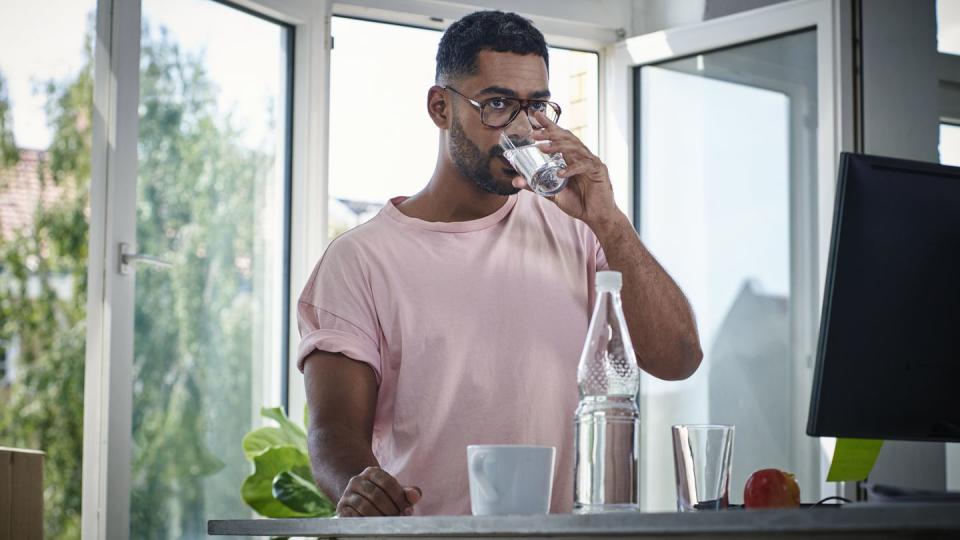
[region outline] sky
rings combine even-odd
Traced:
[[[50,132],[46,124],[46,116],[43,109],[45,100],[42,94],[34,92],[36,84],[52,79],[62,79],[76,72],[82,65],[83,41],[87,23],[87,15],[93,11],[95,0],[0,0],[0,71],[6,80],[7,92],[13,107],[13,119],[15,140],[20,147],[39,149],[45,149],[50,143]],[[43,21],[41,32],[37,21]]]
[[[284,56],[281,40],[283,30],[279,26],[206,0],[144,0],[142,14],[154,30],[161,25],[166,26],[174,39],[190,53],[204,56],[209,76],[220,89],[219,101],[223,111],[232,110],[236,123],[244,130],[246,144],[256,145],[271,137],[266,115],[267,105],[282,96]],[[74,75],[83,64],[83,41],[88,25],[88,15],[95,11],[96,0],[0,0],[0,69],[8,84],[8,95],[13,105],[13,119],[15,139],[20,147],[43,149],[49,145],[51,135],[43,108],[45,100],[42,92],[37,92],[39,83],[52,79],[60,80]],[[217,21],[217,32],[210,32],[210,21]]]

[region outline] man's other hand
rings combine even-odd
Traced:
[[[337,506],[337,516],[342,517],[367,517],[412,515],[414,506],[423,496],[419,488],[411,486],[403,487],[395,478],[378,467],[368,467],[364,471],[350,479]]]

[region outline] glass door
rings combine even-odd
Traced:
[[[132,447],[130,518],[130,538],[203,538],[209,516],[250,516],[240,496],[240,486],[250,470],[239,442],[259,420],[260,406],[284,406],[281,394],[285,353],[287,219],[285,210],[290,184],[289,101],[293,31],[286,25],[209,0],[142,0],[136,218],[137,250],[163,261],[134,267]]]
[[[767,467],[797,470],[791,433],[805,429],[793,422],[794,363],[796,316],[794,292],[802,285],[791,281],[791,218],[806,188],[813,185],[816,156],[816,42],[815,29],[801,33],[639,68],[640,147],[639,204],[636,213],[643,239],[687,293],[697,317],[705,357],[700,371],[680,385],[646,377],[643,390],[649,463],[671,461],[670,447],[656,444],[673,423],[736,424],[731,503],[742,503],[742,486],[751,471]],[[658,467],[647,468],[652,494],[672,488],[672,476]]]
[[[295,200],[292,192],[322,194],[324,153],[308,152],[308,144],[325,146],[327,31],[328,4],[304,0],[246,0],[239,4],[209,0],[98,0],[94,51],[88,307],[84,423],[82,532],[85,538],[205,538],[207,519],[253,516],[239,494],[244,480],[253,470],[240,445],[246,432],[264,423],[261,407],[287,407],[290,342],[291,260],[304,272],[315,230],[325,219],[324,211]],[[294,410],[302,408],[302,399],[289,404]]]
[[[684,423],[719,423],[736,425],[730,502],[741,503],[745,479],[755,470],[774,467],[796,473],[804,501],[818,500],[825,489],[821,468],[831,453],[805,434],[826,246],[830,232],[835,162],[841,138],[833,121],[840,105],[833,93],[839,82],[833,44],[837,7],[832,1],[792,3],[628,40],[619,49],[620,65],[629,70],[633,97],[623,99],[634,113],[630,152],[633,156],[632,213],[642,240],[687,294],[697,319],[704,356],[702,367],[685,382],[666,382],[646,375],[641,386],[642,442],[642,506],[645,511],[668,511],[676,509],[670,425]]]

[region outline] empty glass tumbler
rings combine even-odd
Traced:
[[[726,425],[674,425],[672,429],[677,495],[678,511],[683,512],[726,509],[729,504],[729,486],[733,450],[734,426]]]

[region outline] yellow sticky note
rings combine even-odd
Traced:
[[[873,467],[883,444],[883,440],[863,439],[837,439],[832,462],[826,480],[831,482],[840,481],[861,481],[866,479]]]

